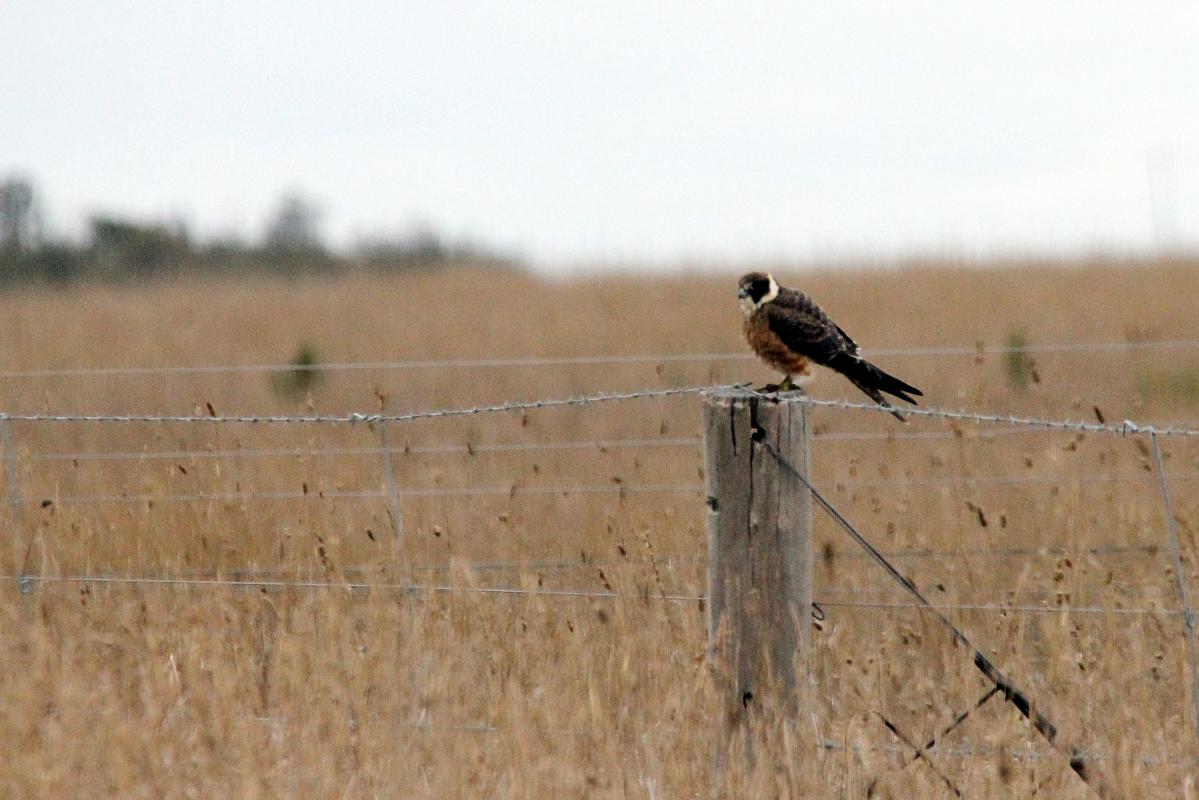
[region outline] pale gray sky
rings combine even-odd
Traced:
[[[302,2],[69,2],[9,0],[0,5],[0,174],[21,171],[38,181],[55,229],[78,232],[90,211],[104,209],[157,218],[184,215],[201,234],[257,235],[281,192],[297,188],[321,202],[330,240],[346,244],[358,233],[401,229],[415,221],[519,248],[543,266],[601,261],[823,257],[832,254],[987,254],[1152,248],[1151,182],[1157,181],[1162,233],[1194,246],[1199,237],[1199,16],[1194,2],[886,2],[727,4],[609,0],[601,3]]]

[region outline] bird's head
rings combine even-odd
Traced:
[[[763,304],[772,300],[778,295],[779,285],[769,273],[759,272],[750,272],[741,277],[738,284],[738,298],[743,312],[747,317]]]

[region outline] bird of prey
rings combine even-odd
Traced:
[[[814,301],[801,291],[781,287],[769,273],[750,272],[739,279],[738,297],[744,318],[744,332],[750,346],[763,361],[786,376],[777,389],[786,390],[804,382],[811,374],[811,363],[816,363],[842,374],[873,400],[886,408],[901,421],[905,421],[903,415],[880,393],[885,392],[915,405],[916,401],[911,395],[923,396],[920,390],[889,374],[861,357],[859,347]]]

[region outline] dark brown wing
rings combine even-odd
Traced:
[[[916,404],[914,397],[922,394],[919,389],[887,373],[861,357],[858,345],[813,301],[804,293],[794,290],[783,289],[775,299],[763,306],[770,328],[786,346],[822,365],[842,374],[876,402],[891,407],[879,392],[885,392],[911,403]],[[904,419],[897,411],[891,410],[898,418]]]
[[[763,306],[770,328],[786,346],[824,366],[833,366],[831,362],[844,355],[856,356],[858,352],[857,344],[837,326],[820,307],[805,294],[796,290],[782,289],[776,298]]]

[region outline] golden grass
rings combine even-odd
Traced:
[[[397,454],[396,481],[403,490],[496,487],[496,495],[403,497],[403,545],[398,553],[385,498],[331,496],[384,487],[377,452],[254,457],[225,451],[377,449],[378,431],[366,425],[319,427],[13,423],[18,468],[4,479],[29,501],[18,516],[3,512],[2,574],[147,576],[232,581],[259,571],[274,580],[331,583],[335,588],[42,581],[25,594],[5,580],[0,615],[0,794],[6,797],[707,797],[714,695],[706,662],[702,603],[660,597],[703,593],[705,543],[699,445]],[[524,276],[457,271],[382,278],[91,288],[0,297],[0,371],[83,366],[282,363],[308,341],[325,362],[741,350],[732,277],[541,281]],[[992,429],[915,420],[904,432],[958,434],[947,439],[817,439],[812,445],[816,483],[940,603],[1177,609],[1162,502],[1148,454],[1131,439],[1036,432],[986,436]],[[799,727],[767,730],[754,768],[729,771],[731,796],[949,797],[929,763],[916,762],[881,722],[883,714],[914,740],[925,740],[981,696],[987,685],[934,621],[908,608],[862,608],[834,603],[908,600],[826,520],[816,516],[816,592],[828,614],[816,637],[806,714]],[[1181,616],[953,610],[953,617],[1072,739],[1103,755],[1102,768],[1126,797],[1168,797],[1194,791],[1196,740]],[[1199,270],[1183,265],[779,275],[809,290],[865,348],[1005,343],[1018,330],[1032,343],[1195,339]],[[20,411],[218,413],[402,411],[574,394],[770,378],[759,365],[738,361],[590,366],[328,372],[309,399],[288,399],[261,373],[2,378],[3,408]],[[1036,355],[1036,381],[1017,389],[1001,356],[882,357],[882,366],[924,389],[930,405],[1074,418],[1195,419],[1194,398],[1156,377],[1199,369],[1199,353],[1188,349]],[[392,443],[422,446],[696,437],[699,401],[690,397],[392,425]],[[934,750],[928,761],[971,797],[1088,797],[1087,790],[1008,705],[993,699]],[[1198,444],[1164,439],[1189,586],[1195,586]],[[405,562],[419,585],[614,590],[621,598],[396,591]],[[816,409],[818,432],[897,431],[890,416]],[[305,499],[180,500],[171,496],[308,492]],[[859,399],[845,381],[826,375],[812,389],[818,397]],[[147,452],[145,459],[46,459],[47,454]]]

